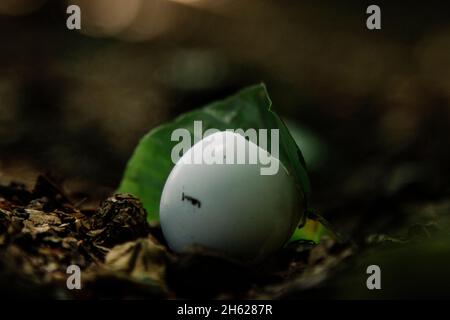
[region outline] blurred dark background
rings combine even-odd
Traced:
[[[1,0],[0,9],[0,182],[20,181],[32,185],[37,174],[48,171],[65,178],[65,187],[76,195],[102,198],[117,187],[127,160],[141,137],[152,128],[185,111],[224,97],[250,84],[265,82],[277,110],[287,119],[305,154],[313,186],[313,205],[345,231],[385,230],[410,219],[417,221],[448,213],[450,206],[448,180],[450,176],[449,130],[450,112],[450,13],[448,2],[376,1],[382,12],[382,30],[371,31],[366,28],[366,8],[370,3],[364,1],[218,0],[82,0],[69,2],[80,5],[82,12],[82,31],[70,31],[66,28],[67,2],[52,0]]]

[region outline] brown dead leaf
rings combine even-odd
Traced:
[[[165,278],[167,258],[167,252],[165,248],[155,243],[150,237],[139,239],[133,242],[129,242],[115,247],[108,253],[105,259],[105,266],[106,268],[116,272],[122,272],[138,280],[150,279],[165,288]]]

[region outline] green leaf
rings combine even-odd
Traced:
[[[308,240],[312,241],[316,243],[320,243],[325,236],[339,242],[344,242],[344,239],[326,219],[316,212],[308,209],[306,212],[306,218],[304,224],[297,228],[293,234],[288,242],[292,242],[300,240]]]
[[[171,141],[171,134],[175,129],[184,128],[190,131],[194,135],[193,121],[202,121],[203,131],[213,128],[220,130],[233,129],[279,129],[280,137],[280,159],[288,171],[293,177],[299,189],[299,196],[307,199],[310,193],[310,183],[306,170],[303,155],[282,120],[272,109],[272,104],[264,84],[249,87],[224,100],[212,103],[202,108],[191,111],[180,116],[173,121],[155,128],[142,138],[128,163],[118,191],[130,193],[140,198],[148,212],[148,221],[158,220],[159,204],[164,185],[174,165],[171,159],[171,150],[179,141]]]

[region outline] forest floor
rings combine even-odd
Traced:
[[[340,240],[325,238],[318,244],[306,241],[293,242],[261,265],[250,267],[237,263],[204,248],[196,248],[186,254],[176,254],[169,249],[158,226],[149,226],[146,220],[146,213],[139,200],[130,195],[116,194],[103,201],[98,208],[84,209],[81,203],[75,204],[59,185],[46,176],[40,175],[31,190],[15,182],[0,188],[0,293],[19,297],[73,299],[110,298],[203,298],[223,299],[232,298],[257,299],[306,298],[390,298],[448,296],[449,235],[443,219],[450,208],[450,199],[445,197],[413,204],[397,203],[400,212],[394,220],[379,214],[376,220],[380,224],[398,225],[399,215],[409,210],[407,217],[420,216],[425,223],[408,225],[405,219],[399,224],[408,226],[401,237],[394,237],[383,234],[371,234],[364,219],[352,225],[353,235]],[[382,290],[368,290],[367,285],[367,266],[378,265],[382,273]],[[81,267],[82,290],[69,290],[67,286],[67,268],[72,264]]]

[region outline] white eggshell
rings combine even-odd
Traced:
[[[279,161],[279,171],[274,175],[261,175],[260,168],[268,165],[254,164],[189,164],[183,163],[186,157],[192,158],[192,152],[200,152],[207,144],[214,143],[214,151],[226,153],[227,148],[236,148],[225,141],[234,138],[240,142],[244,141],[248,149],[259,147],[238,134],[230,132],[218,132],[200,141],[185,153],[172,170],[165,184],[160,204],[160,220],[163,233],[170,247],[177,252],[182,252],[194,245],[199,245],[217,250],[231,257],[245,262],[260,261],[281,248],[290,237],[297,226],[303,213],[300,200],[292,178],[278,159],[271,156],[273,161]]]

